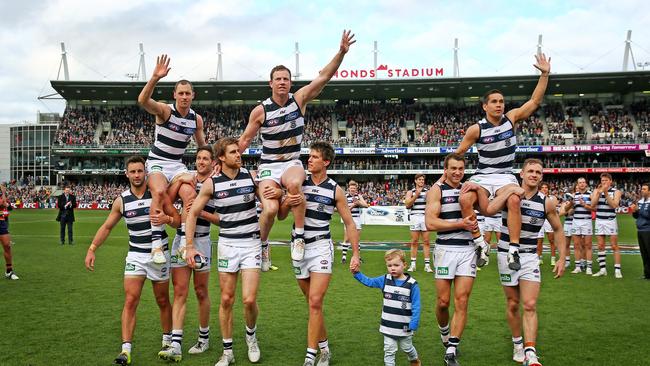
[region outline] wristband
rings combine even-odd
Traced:
[[[95,252],[97,248],[97,245],[93,244],[92,243],[88,249],[90,251]]]

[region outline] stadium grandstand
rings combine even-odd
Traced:
[[[538,77],[530,76],[334,81],[327,85],[320,97],[308,110],[303,152],[311,141],[324,140],[334,143],[338,157],[329,173],[341,184],[353,177],[361,183],[361,190],[373,205],[396,205],[402,201],[415,173],[424,172],[431,184],[441,173],[444,156],[455,149],[470,125],[482,118],[480,97],[485,91],[495,88],[504,90],[508,110],[528,99]],[[146,155],[153,138],[154,121],[136,103],[136,97],[144,84],[140,82],[51,81],[51,86],[67,101],[65,110],[55,123],[32,126],[11,127],[11,173],[9,191],[17,207],[54,207],[55,196],[64,184],[72,184],[81,207],[107,208],[111,197],[124,188],[123,161],[130,155]],[[650,158],[647,153],[650,140],[650,71],[553,75],[542,106],[533,116],[518,125],[518,165],[530,156],[544,160],[546,177],[557,194],[563,193],[578,176],[585,176],[594,183],[601,172],[610,172],[630,203],[635,199],[643,176],[650,171]],[[204,117],[207,140],[212,143],[222,136],[239,136],[246,126],[249,113],[269,92],[265,82],[210,82],[194,82],[196,94],[193,108]],[[244,165],[254,168],[261,150],[258,138],[244,154]],[[171,100],[173,83],[160,83],[153,96],[160,100]],[[472,173],[477,166],[475,150],[471,150],[467,172]],[[185,159],[190,168],[193,164],[195,147],[188,149]],[[303,86],[305,81],[294,81],[294,89]]]

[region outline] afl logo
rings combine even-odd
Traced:
[[[445,203],[451,203],[455,202],[455,198],[453,197],[446,197],[444,200]]]
[[[217,192],[216,197],[219,198],[224,198],[229,196],[228,192],[226,191],[219,191],[221,192]]]
[[[127,211],[125,215],[125,216],[129,218],[132,217],[136,216],[136,211]]]
[[[170,124],[169,122],[168,127],[170,130],[178,132],[181,128],[181,127],[171,123]]]
[[[491,143],[495,141],[495,137],[493,136],[490,136],[482,138],[482,143],[486,144]]]
[[[275,119],[269,120],[267,123],[268,126],[274,126],[278,124],[279,123],[279,119],[277,118]]]

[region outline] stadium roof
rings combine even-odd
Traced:
[[[508,96],[519,96],[530,95],[538,79],[536,75],[519,76],[450,78],[446,77],[427,79],[369,79],[333,80],[325,88],[319,98],[323,100],[346,99],[361,100],[365,99],[380,100],[395,98],[459,98],[480,96],[490,89],[500,89]],[[644,91],[650,95],[650,71],[565,74],[552,74],[546,94],[551,95],[565,94],[569,95],[615,93],[625,94]],[[51,80],[51,86],[67,101],[100,101],[104,100],[119,101],[135,101],[145,82],[135,81],[116,82],[98,81],[71,81]],[[211,101],[262,100],[270,95],[268,83],[261,81],[198,81],[193,82],[196,93],[195,101]],[[160,82],[157,87],[154,99],[171,99],[174,82]],[[310,81],[294,81],[294,91]]]

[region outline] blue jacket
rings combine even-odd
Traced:
[[[646,231],[650,231],[650,199],[642,199],[637,202],[638,207],[638,211],[632,214],[636,220],[637,230],[645,232]]]
[[[410,330],[415,331],[419,328],[420,314],[421,312],[420,307],[420,292],[419,287],[416,283],[413,287],[411,292],[412,310],[412,316],[411,321],[409,327]],[[385,275],[380,276],[376,277],[370,278],[366,276],[361,272],[357,272],[354,276],[354,278],[363,284],[368,287],[377,288],[381,289],[383,287],[385,279]],[[400,287],[404,282],[404,280],[397,280],[396,278],[395,283]]]

